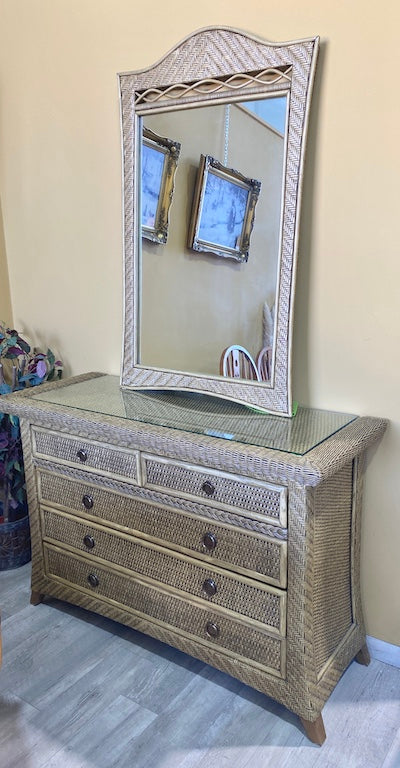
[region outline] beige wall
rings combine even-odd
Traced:
[[[398,189],[400,174],[398,129],[400,104],[397,94],[399,5],[393,1],[381,6],[368,0],[354,0],[350,3],[314,0],[242,4],[237,0],[205,0],[196,6],[183,0],[153,3],[152,8],[127,0],[2,0],[0,26],[1,125],[0,166],[2,208],[15,323],[44,338],[65,360],[68,374],[97,369],[118,373],[120,364],[122,312],[120,132],[116,72],[150,65],[181,38],[200,26],[222,23],[256,32],[276,42],[320,33],[322,42],[312,113],[301,232],[294,338],[294,395],[302,404],[390,418],[392,426],[381,445],[369,454],[362,542],[362,582],[368,634],[400,645],[399,553],[400,549],[400,364]]]
[[[12,313],[7,260],[6,255],[6,249],[4,239],[3,226],[1,210],[1,204],[0,207],[0,322],[4,322],[8,325],[12,324]]]

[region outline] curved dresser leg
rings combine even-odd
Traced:
[[[355,659],[358,663],[363,665],[368,666],[370,662],[370,656],[368,648],[366,643],[365,643],[357,654],[356,653]]]
[[[326,736],[324,724],[323,719],[321,713],[316,720],[312,721],[307,720],[301,717],[300,718],[307,736],[310,741],[316,744],[321,745],[325,742]]]
[[[43,601],[44,595],[42,593],[32,590],[31,593],[30,603],[35,606],[39,604]]]

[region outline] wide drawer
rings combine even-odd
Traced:
[[[172,627],[183,635],[196,640],[203,645],[212,647],[236,658],[248,661],[279,677],[283,677],[285,673],[285,641],[238,620],[211,606],[203,605],[184,598],[128,575],[104,567],[91,559],[73,555],[51,546],[45,546],[46,575],[50,578],[112,603],[153,621],[157,625]]]
[[[243,529],[243,525],[251,525],[247,518],[186,500],[180,499],[140,488],[131,488],[122,484],[118,486],[118,493],[87,482],[84,473],[74,472],[74,479],[37,469],[39,498],[41,502],[96,519],[109,526],[119,526],[123,530],[144,535],[156,543],[170,543],[183,553],[200,555],[209,562],[253,575],[277,586],[286,587],[287,542],[283,539],[287,532],[267,524],[253,522],[256,531]]]
[[[125,449],[68,435],[36,427],[32,427],[32,445],[34,457],[53,460],[59,463],[79,467],[84,470],[106,474],[113,477],[122,478],[127,482],[138,483],[139,455],[137,451]]]
[[[142,481],[144,486],[155,489],[166,489],[171,493],[181,494],[221,508],[240,510],[241,514],[246,514],[252,517],[269,521],[283,527],[287,525],[287,495],[286,488],[255,480],[247,477],[233,475],[222,472],[215,472],[188,464],[154,456],[142,454]]]
[[[234,574],[219,568],[210,568],[193,559],[139,539],[116,532],[112,533],[105,528],[89,521],[81,521],[75,517],[45,508],[41,510],[43,538],[63,544],[119,566],[181,592],[190,594],[266,625],[273,632],[284,636],[286,629],[286,593],[258,582]]]

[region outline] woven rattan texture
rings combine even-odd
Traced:
[[[218,669],[237,678],[252,687],[274,698],[303,717],[315,718],[314,710],[310,708],[309,696],[304,695],[298,700],[293,697],[288,681],[272,675],[267,671],[255,667],[247,661],[239,659],[237,655],[233,654],[229,655],[217,647],[201,643],[195,639],[173,628],[158,624],[115,603],[109,603],[97,596],[79,590],[63,582],[43,576],[42,581],[43,592],[57,599],[67,601],[91,611],[108,617],[147,634],[213,666]],[[285,642],[282,641],[282,650]]]
[[[189,398],[187,393],[172,392],[158,392],[157,396],[141,392],[124,390],[122,394],[123,406],[119,403],[115,405],[116,414],[146,422],[204,434],[214,435],[215,437],[227,435],[236,441],[302,455],[356,417],[339,413],[299,407],[295,419],[282,419],[282,417],[253,412],[250,420],[248,409],[236,403],[206,396],[195,395]],[[89,392],[93,392],[92,403],[96,403],[102,413],[111,413],[111,404],[115,398],[115,386],[110,377],[90,381],[85,384],[85,399],[89,399]],[[68,404],[68,390],[59,390],[53,394],[55,403]],[[73,399],[74,395],[71,390],[69,398]]]
[[[256,535],[248,534],[239,528],[220,525],[214,521],[203,519],[194,507],[193,514],[188,514],[142,501],[139,495],[142,489],[138,490],[138,497],[132,498],[47,472],[39,472],[39,485],[41,501],[48,504],[56,504],[64,509],[95,518],[109,526],[119,526],[134,533],[141,532],[155,541],[171,543],[190,552],[196,552],[203,557],[207,553],[202,540],[206,533],[212,533],[216,539],[216,548],[208,553],[214,562],[230,568],[238,566],[251,572],[264,576],[275,584],[285,586],[286,580],[285,564],[287,543]],[[88,512],[83,503],[84,496],[90,496],[94,505]],[[218,520],[218,509],[214,515]]]
[[[314,720],[346,667],[366,640],[362,616],[359,579],[360,518],[362,480],[362,452],[380,439],[386,427],[386,421],[361,417],[303,457],[281,454],[274,451],[148,425],[129,423],[125,420],[33,401],[29,391],[3,398],[5,411],[22,416],[21,426],[32,538],[32,589],[98,612],[149,634],[215,666],[276,699],[305,719]],[[177,629],[153,622],[111,601],[107,601],[62,582],[63,576],[47,579],[43,562],[43,548],[31,451],[28,421],[64,433],[144,451],[174,459],[288,486],[289,507],[287,644],[285,681],[224,652]],[[318,634],[325,631],[320,618],[314,622],[313,593],[317,582],[325,579],[322,551],[331,545],[333,537],[314,536],[315,518],[323,513],[323,502],[319,502],[313,488],[339,472],[356,458],[352,528],[353,540],[350,569],[351,573],[353,625],[325,664],[322,675],[317,677],[324,654],[318,659]],[[87,486],[95,485],[118,493],[128,485],[105,476],[38,459],[39,464],[60,472],[71,481],[87,482]],[[201,508],[213,513],[213,507],[180,499],[176,496],[170,503],[192,513]],[[168,499],[168,495],[131,486],[129,492],[144,494],[141,499],[146,501]],[[191,598],[182,593],[182,598],[216,612],[224,611],[200,598]],[[333,484],[323,491],[348,493],[347,469],[340,478],[345,492]],[[70,384],[64,381],[43,386],[43,391],[51,391]],[[251,619],[241,619],[246,623],[251,624]],[[348,580],[346,569],[342,579]]]
[[[239,32],[225,29],[211,29],[193,34],[153,67],[141,72],[120,76],[124,171],[125,306],[124,351],[122,385],[157,388],[188,389],[195,391],[212,391],[217,395],[291,415],[291,395],[289,389],[293,300],[293,270],[297,248],[296,227],[302,175],[301,169],[305,136],[305,127],[315,55],[318,45],[317,39],[296,42],[288,45],[274,46]],[[286,148],[287,160],[285,171],[283,216],[279,284],[277,299],[274,381],[273,386],[261,388],[242,381],[233,382],[224,377],[209,378],[182,373],[136,368],[136,344],[135,327],[137,287],[135,283],[137,272],[134,267],[136,249],[138,248],[138,230],[135,181],[135,122],[134,101],[135,91],[146,88],[194,81],[242,72],[256,72],[265,67],[292,67],[292,76],[289,97],[289,122]]]
[[[177,460],[186,461],[216,470],[234,473],[252,478],[285,485],[291,482],[304,486],[316,486],[324,479],[335,474],[346,464],[380,439],[387,428],[387,420],[367,417],[358,418],[347,426],[303,456],[243,444],[207,436],[194,434],[117,418],[76,408],[67,408],[32,398],[31,391],[28,389],[2,398],[2,410],[7,413],[13,413],[45,428],[78,436],[82,439],[97,440],[127,448],[140,450]],[[99,374],[86,374],[75,378],[41,385],[42,394],[97,377]]]
[[[352,604],[353,622],[357,624],[360,628],[362,633],[365,634],[365,628],[361,597],[360,569],[361,551],[362,506],[362,499],[364,479],[366,463],[366,453],[363,453],[353,461],[353,485],[352,492],[353,496],[352,517],[351,561]]]
[[[50,472],[78,482],[82,482],[112,491],[119,495],[129,496],[161,506],[175,509],[190,514],[196,515],[210,520],[235,526],[283,541],[287,540],[287,529],[276,524],[264,523],[258,518],[252,517],[241,509],[221,509],[209,504],[204,504],[199,501],[195,501],[176,495],[171,495],[151,489],[136,486],[122,482],[106,475],[99,475],[81,471],[72,467],[40,459],[34,457],[34,463],[41,471]]]
[[[272,46],[266,42],[232,29],[203,29],[189,36],[151,68],[140,72],[121,75],[122,88],[138,90],[153,86],[156,80],[160,86],[166,86],[184,79],[190,81],[221,75],[229,75],[234,72],[258,71],[267,66],[282,66],[297,60],[297,67],[306,70],[314,44],[313,40],[304,41],[304,44],[296,43],[289,44],[289,57],[286,44]]]
[[[281,504],[284,489],[273,490],[267,487],[262,487],[231,478],[205,473],[172,463],[160,462],[155,459],[145,458],[146,474],[146,483],[151,486],[185,493],[217,503],[223,503],[253,513],[261,514],[275,519],[279,522],[280,518]],[[207,496],[202,484],[211,483],[214,489],[211,495]]]
[[[191,432],[234,440],[241,443],[303,455],[357,417],[353,415],[298,406],[295,419],[282,419],[282,417],[252,412],[249,419],[249,408],[236,403],[209,396],[175,392],[161,392],[153,393],[120,389],[118,376],[104,375],[45,392],[34,395],[34,400],[94,413]]]
[[[66,437],[62,435],[56,435],[51,432],[33,429],[34,441],[37,454],[74,463],[80,466],[103,471],[127,479],[131,478],[137,482],[138,476],[137,470],[138,460],[136,453],[124,451],[114,447],[107,447],[80,439]],[[84,462],[80,461],[77,454],[79,450],[83,450],[87,457]]]
[[[44,511],[44,536],[83,551],[88,551],[83,542],[85,535],[90,534],[95,538],[95,547],[91,550],[91,554],[154,580],[163,585],[167,585],[179,591],[191,594],[267,625],[280,632],[284,621],[285,602],[284,593],[275,594],[270,592],[258,582],[235,579],[226,572],[203,567],[197,562],[188,558],[176,557],[168,551],[160,548],[154,549],[137,539],[114,535],[107,531],[59,513]],[[203,589],[203,584],[208,579],[213,579],[218,587],[214,597],[208,598]]]
[[[314,589],[324,590],[329,595],[329,575],[335,567],[336,555],[340,559],[340,540],[336,537],[332,551],[332,536],[323,537],[323,523],[316,518],[323,513],[321,501],[315,500],[315,490],[291,485],[289,491],[289,516],[288,591],[287,638],[288,647],[287,658],[287,677],[290,682],[291,694],[296,705],[304,701],[305,689],[309,694],[307,719],[315,720],[343,672],[365,641],[360,601],[359,562],[354,563],[354,553],[352,568],[353,572],[352,585],[357,597],[359,612],[354,617],[354,624],[336,648],[323,670],[322,676],[318,679],[324,652],[324,634],[328,635],[328,644],[332,639],[332,619],[327,613],[313,613]],[[330,491],[339,490],[347,516],[354,489],[348,487],[349,469],[348,465],[343,471],[340,484],[333,477],[326,483],[332,482]],[[349,571],[347,567],[342,574],[338,568],[334,579],[342,591],[348,588]],[[341,624],[341,620],[334,608],[335,632]],[[321,527],[321,537],[314,538],[314,527]],[[359,515],[360,510],[360,496],[355,506]],[[315,570],[317,561],[321,570]],[[330,490],[327,484],[324,495]],[[334,601],[334,591],[330,599]],[[342,627],[347,623],[345,618]]]
[[[187,632],[192,635],[196,635],[211,644],[225,648],[243,657],[249,658],[265,666],[280,671],[281,665],[281,641],[240,622],[236,622],[222,613],[181,599],[169,593],[161,593],[152,586],[133,580],[128,577],[103,568],[97,563],[74,558],[64,553],[48,548],[47,553],[49,568],[49,575],[57,576],[81,588],[89,589],[88,578],[89,574],[96,574],[100,585],[94,589],[97,595],[102,596]],[[216,623],[220,634],[214,639],[208,637],[206,627],[208,622]]]
[[[321,574],[321,578],[315,580],[312,598],[312,608],[314,627],[314,654],[316,667],[319,672],[352,625],[351,584],[350,573],[351,561],[352,469],[351,463],[334,477],[326,481],[315,490],[314,507],[314,568],[316,573]]]
[[[166,494],[120,482],[107,476],[102,476],[81,471],[74,468],[34,458],[34,463],[41,471],[50,472],[80,483],[87,483],[90,487],[94,486],[104,488],[114,492],[118,495],[129,496],[164,507],[171,508],[190,514],[202,517],[217,522],[235,526],[283,541],[287,540],[287,529],[273,524],[264,523],[259,520],[240,514],[242,510],[230,511],[192,501],[188,499]],[[108,520],[112,520],[112,510],[109,510]],[[81,499],[78,497],[76,504],[80,506]]]
[[[40,591],[44,576],[44,565],[43,556],[42,533],[39,512],[39,507],[32,451],[32,437],[31,428],[29,422],[24,419],[20,419],[20,424],[21,438],[23,449],[25,480],[31,532],[31,553],[32,559],[31,586],[32,590]]]

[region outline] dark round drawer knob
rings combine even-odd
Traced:
[[[215,595],[217,591],[217,586],[214,580],[210,578],[206,580],[205,580],[202,587],[203,591],[207,596],[211,597]]]
[[[208,622],[206,625],[206,632],[209,637],[213,639],[215,639],[219,636],[220,632],[218,625],[213,622]]]
[[[87,461],[87,452],[83,449],[79,449],[76,454],[79,460],[83,463]]]
[[[204,493],[208,496],[212,496],[215,492],[215,486],[209,481],[205,481],[202,486],[202,489]]]
[[[82,497],[82,502],[85,508],[88,510],[92,508],[94,503],[93,499],[90,495],[86,494]]]
[[[202,542],[205,550],[210,552],[214,550],[216,548],[217,544],[217,540],[216,535],[210,532],[206,532],[203,536]]]
[[[99,579],[97,575],[93,573],[90,573],[87,579],[91,587],[98,587],[99,585]]]
[[[88,535],[85,535],[83,539],[83,543],[87,548],[91,550],[92,549],[95,547],[95,541],[93,537],[91,535],[87,534]]]

